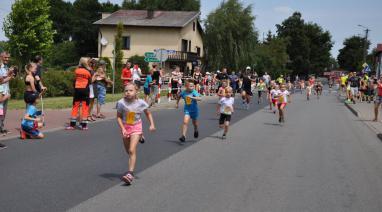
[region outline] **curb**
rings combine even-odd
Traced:
[[[377,138],[382,142],[382,133],[378,131],[375,127],[364,121],[362,121],[369,129],[375,133]],[[347,103],[345,101],[344,104],[356,117],[361,118],[361,114]],[[338,99],[341,101],[341,100],[339,97]]]

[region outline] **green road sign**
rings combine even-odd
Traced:
[[[146,58],[155,58],[155,53],[153,52],[145,52],[144,54]]]
[[[156,58],[145,58],[145,60],[144,58],[145,62],[160,62],[160,60]]]

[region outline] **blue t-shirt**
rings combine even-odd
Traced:
[[[152,76],[151,75],[147,75],[146,80],[144,84],[144,88],[149,88],[150,83],[152,83],[153,79],[152,81]]]
[[[36,118],[39,115],[41,115],[41,112],[36,110],[38,109],[33,105],[29,104],[27,105],[26,114],[24,115],[28,115],[32,118]],[[34,121],[28,120],[27,121],[24,117],[21,124],[24,127],[33,128],[34,126]]]
[[[182,97],[185,102],[184,109],[184,111],[193,112],[199,111],[198,110],[197,101],[193,99],[189,100],[188,101],[187,97],[200,97],[200,94],[195,90],[191,91],[193,92],[182,91],[180,95],[181,99]]]

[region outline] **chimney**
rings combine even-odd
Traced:
[[[152,9],[147,9],[147,19],[153,19],[154,17],[154,10]]]
[[[104,12],[100,13],[102,14],[102,19],[109,17],[112,13],[108,12]]]

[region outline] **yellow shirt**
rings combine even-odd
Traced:
[[[341,79],[341,85],[345,85],[348,78],[347,74],[346,76],[342,76]]]

